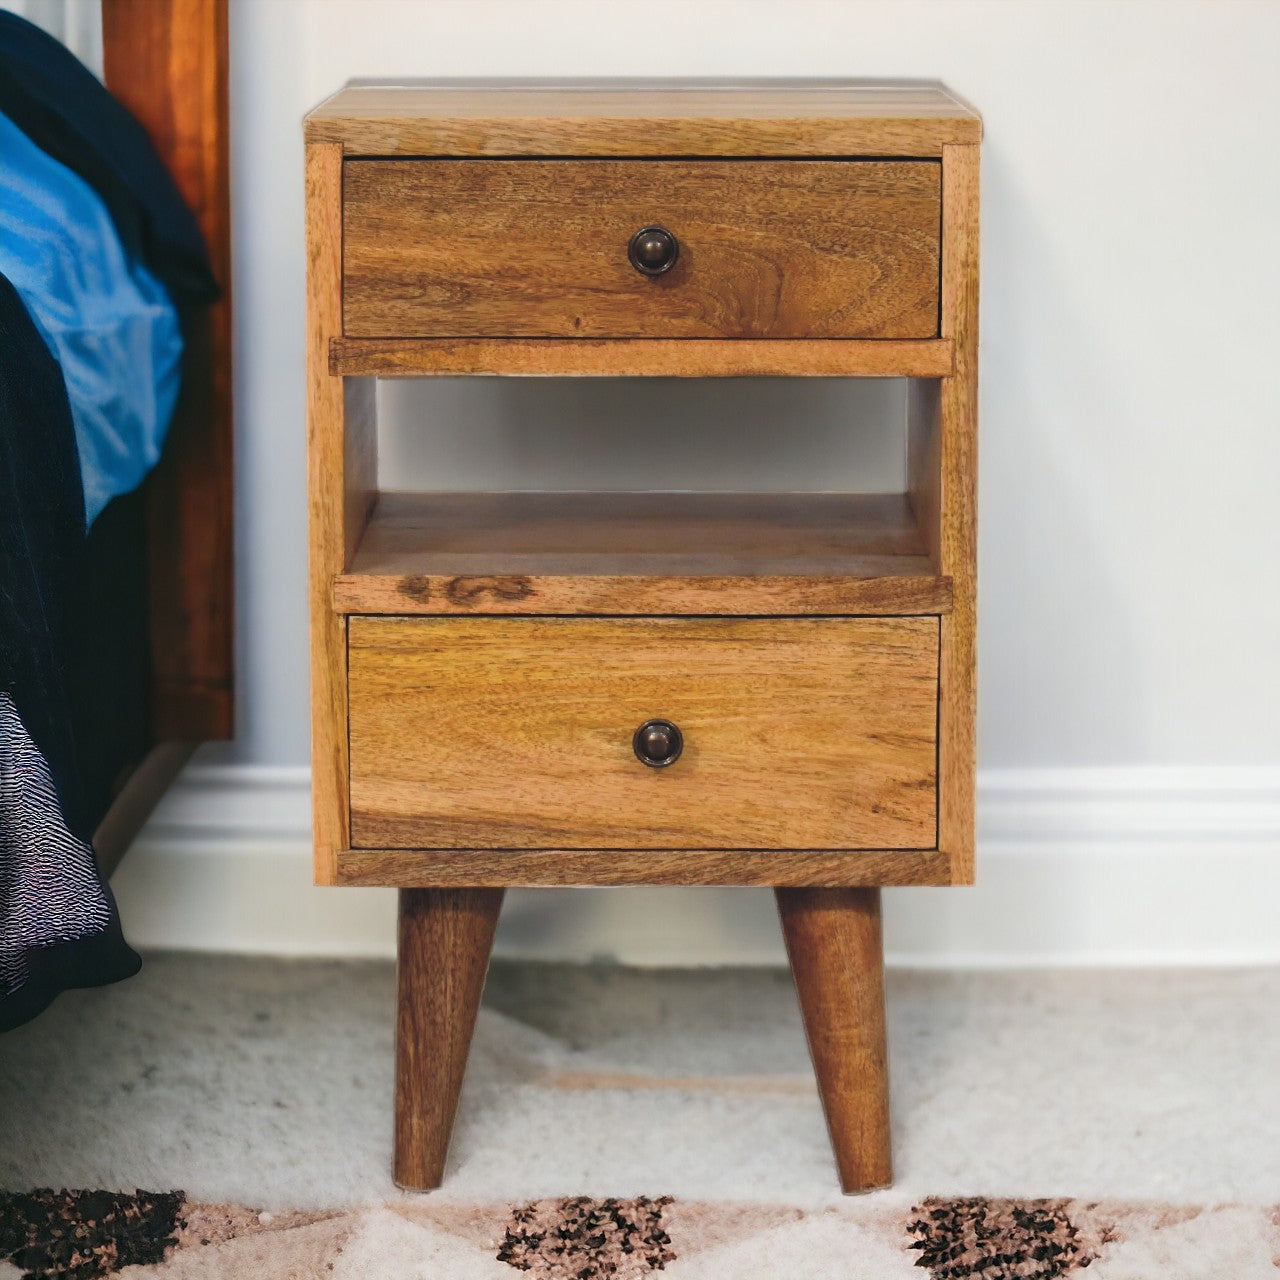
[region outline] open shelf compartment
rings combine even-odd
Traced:
[[[909,494],[619,492],[389,493],[380,494],[346,572],[335,579],[334,606],[340,613],[723,614],[941,614],[951,611],[951,580],[939,573]]]

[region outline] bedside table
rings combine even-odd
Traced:
[[[396,886],[400,891],[395,1180],[407,1188],[439,1185],[504,887],[562,885],[749,885],[774,887],[842,1187],[855,1192],[891,1181],[879,886],[969,884],[973,878],[976,424],[979,116],[942,88],[848,83],[442,83],[346,87],[306,117],[311,632],[316,879],[320,884]],[[902,492],[885,494],[507,493],[379,494],[374,393],[376,378],[483,374],[613,377],[873,376],[905,379]]]

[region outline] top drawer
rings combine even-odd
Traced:
[[[455,160],[347,160],[343,194],[344,333],[353,337],[818,338],[930,338],[938,333],[941,201],[940,163],[930,160],[731,161]],[[666,229],[679,245],[673,264],[661,274],[645,275],[631,263],[627,249],[636,232],[649,226]]]

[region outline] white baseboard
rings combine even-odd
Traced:
[[[1181,965],[1280,963],[1280,768],[1107,768],[989,771],[980,776],[978,885],[967,889],[886,890],[886,949],[891,963],[916,966]],[[392,956],[394,945],[394,890],[316,888],[311,885],[309,779],[306,768],[194,766],[184,773],[118,871],[114,882],[128,936],[139,946],[299,955]],[[783,951],[770,894],[758,889],[519,890],[508,895],[496,947],[498,955],[574,960],[608,957],[639,964],[781,964]]]

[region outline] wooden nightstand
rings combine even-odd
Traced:
[[[843,1188],[858,1191],[891,1181],[879,886],[969,884],[973,875],[978,116],[942,88],[863,84],[451,84],[346,87],[306,118],[315,875],[320,883],[400,888],[395,1179],[409,1188],[439,1184],[503,889],[509,885],[713,884],[774,886]],[[889,494],[378,494],[374,393],[376,378],[475,374],[589,376],[870,376],[907,378],[904,492]]]

